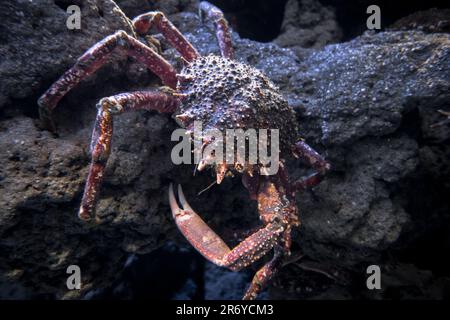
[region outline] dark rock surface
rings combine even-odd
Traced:
[[[342,37],[342,32],[339,25],[336,20],[334,9],[323,5],[320,2],[312,0],[289,0],[286,4],[284,18],[282,25],[280,35],[273,41],[278,45],[289,48],[295,51],[299,49],[310,48],[320,48],[331,43],[339,42]]]
[[[65,9],[74,1],[59,1],[60,7],[51,0],[38,0],[36,1],[24,1],[2,2],[0,16],[0,26],[1,42],[0,53],[2,60],[0,67],[2,78],[0,90],[0,109],[11,99],[24,99],[45,88],[49,79],[58,77],[79,55],[93,44],[118,29],[131,30],[124,16],[112,1],[92,0],[84,1],[81,7],[82,17],[81,30],[69,30],[66,26],[66,20],[69,16]]]
[[[445,32],[448,33],[450,32],[450,9],[431,8],[430,10],[419,11],[409,15],[400,19],[394,23],[388,28],[391,30],[410,30],[412,29],[432,33],[440,32],[439,33]]]
[[[36,127],[36,98],[93,43],[120,28],[128,28],[123,16],[110,1],[90,1],[83,7],[82,30],[75,32],[65,29],[65,11],[48,0],[0,5],[2,46],[0,103],[3,115],[0,124],[0,245],[0,296],[78,298],[116,283],[130,254],[148,254],[170,239],[185,244],[171,219],[166,197],[169,181],[175,181],[184,185],[192,205],[230,244],[237,242],[239,231],[257,223],[256,205],[250,201],[238,178],[229,179],[197,196],[214,179],[208,172],[192,177],[193,166],[174,166],[170,159],[170,134],[177,127],[170,116],[147,112],[121,115],[116,121],[112,152],[98,209],[103,224],[95,227],[84,225],[76,216],[89,162],[88,147],[97,100],[107,95],[157,85],[155,77],[129,59],[110,64],[63,99],[54,113],[61,132],[58,138]],[[440,280],[428,270],[429,265],[409,267],[407,274],[420,275],[404,282],[398,275],[403,265],[393,267],[391,253],[406,247],[449,220],[449,204],[435,199],[449,190],[449,131],[447,127],[430,129],[430,124],[440,121],[437,109],[448,109],[450,78],[450,46],[448,34],[426,34],[419,31],[365,33],[351,41],[315,49],[303,49],[304,44],[294,47],[295,51],[270,43],[262,44],[233,35],[237,59],[261,70],[276,83],[297,112],[301,134],[333,164],[332,173],[316,189],[298,195],[302,224],[294,238],[293,255],[300,251],[307,257],[284,268],[268,296],[279,298],[312,297],[355,297],[345,286],[365,278],[365,268],[372,263],[386,266],[392,283],[400,287],[407,282],[412,286]],[[169,17],[202,54],[219,52],[211,26],[202,26],[195,13],[177,10],[194,11],[194,1],[164,1]],[[83,278],[83,291],[67,291],[65,284],[67,265],[80,264]],[[119,1],[130,15],[159,8],[132,1]],[[182,66],[175,51],[162,40],[165,56],[177,66]],[[305,174],[309,169],[297,163],[289,163],[292,178]],[[333,25],[327,40],[316,39],[312,47],[320,47],[338,38]],[[417,297],[442,297],[443,288],[438,286],[432,293],[420,292]],[[317,268],[327,270],[335,280],[306,271]],[[222,297],[216,292],[208,291],[207,297]],[[236,297],[226,289],[223,297]],[[383,292],[369,297],[376,298],[386,297]],[[31,26],[34,18],[39,24],[38,29]],[[328,27],[319,25],[314,34]],[[447,235],[441,248],[450,242]],[[215,277],[217,271],[207,267]],[[413,199],[419,192],[421,199]],[[7,24],[11,31],[4,32]]]

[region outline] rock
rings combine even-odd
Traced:
[[[328,44],[339,42],[342,37],[342,32],[336,20],[335,12],[334,8],[323,6],[320,2],[311,0],[289,0],[286,4],[284,18],[280,34],[273,42],[283,47],[289,48],[295,51],[300,50],[304,50],[304,48],[321,48]]]
[[[114,2],[107,0],[89,0],[84,3],[81,9],[81,30],[69,30],[66,26],[66,21],[70,14],[66,12],[66,8],[73,3],[69,1],[58,1],[58,6],[54,1],[46,0],[5,2],[0,5],[0,30],[3,44],[0,48],[2,59],[0,66],[0,73],[2,80],[0,87],[0,110],[8,101],[25,99],[38,94],[50,84],[49,80],[60,76],[75,59],[92,45],[106,36],[120,29],[131,31],[124,15]]]
[[[1,167],[0,172],[0,270],[2,283],[9,283],[18,292],[27,292],[27,297],[78,298],[106,287],[119,278],[129,255],[153,252],[168,239],[187,244],[175,229],[167,202],[167,186],[172,181],[183,184],[192,206],[231,245],[237,241],[236,231],[249,229],[258,222],[255,203],[249,200],[239,178],[229,179],[197,196],[214,179],[208,172],[192,177],[193,166],[174,166],[170,159],[171,146],[170,135],[176,126],[169,116],[148,112],[125,114],[116,118],[112,152],[97,210],[102,223],[94,227],[83,224],[76,216],[89,163],[88,146],[95,114],[94,105],[103,96],[159,84],[139,66],[126,61],[108,66],[64,98],[54,112],[61,132],[58,138],[35,127],[36,99],[83,51],[105,35],[125,27],[123,17],[109,1],[93,1],[83,7],[86,26],[78,33],[70,33],[64,27],[65,12],[50,1],[5,5],[9,13],[2,22],[18,27],[14,11],[31,12],[37,10],[46,17],[34,33],[29,29],[26,37],[8,37],[8,46],[0,49],[6,58],[0,68],[7,76],[2,83],[3,106],[8,116],[0,120]],[[310,259],[332,265],[338,274],[361,271],[369,261],[378,261],[383,252],[395,246],[409,243],[401,236],[417,227],[403,188],[412,189],[418,170],[440,175],[434,163],[441,163],[448,170],[448,147],[443,146],[450,132],[442,129],[430,130],[428,123],[439,122],[436,110],[444,108],[449,96],[449,40],[446,34],[425,34],[418,31],[367,33],[351,41],[322,47],[330,40],[316,40],[317,48],[292,50],[270,43],[258,43],[233,35],[237,59],[261,70],[276,83],[297,112],[302,135],[332,163],[333,171],[316,189],[298,195],[302,226],[294,235],[293,253],[300,251]],[[212,26],[203,26],[194,12],[182,12],[168,16],[202,54],[219,52]],[[83,273],[83,290],[69,292],[65,286],[67,266],[79,264]],[[299,281],[293,271],[295,263],[276,281],[284,287],[283,297],[295,297]],[[179,68],[181,64],[175,51],[162,39],[165,57]],[[310,171],[296,162],[289,162],[292,179]],[[137,11],[134,2],[124,1],[129,12]],[[410,126],[406,119],[414,114],[417,126]],[[119,71],[118,67],[135,70],[130,73]],[[99,17],[96,8],[103,8],[103,17]]]
[[[137,16],[146,12],[151,11],[159,10],[163,12],[167,15],[175,14],[181,12],[197,12],[198,8],[197,1],[193,0],[176,0],[154,1],[149,1],[143,2],[139,0],[117,0],[116,2],[126,15],[132,19]]]
[[[413,29],[420,30],[425,32],[434,33],[450,33],[450,9],[444,9],[432,8],[424,11],[419,11],[409,15],[400,19],[394,23],[388,28],[391,30],[409,30]]]
[[[438,122],[438,109],[444,109],[449,98],[450,76],[444,71],[450,63],[450,45],[448,35],[416,32],[385,32],[376,34],[368,33],[349,42],[325,47],[323,50],[300,53],[301,69],[290,78],[291,93],[299,93],[291,96],[292,104],[299,108],[301,129],[308,141],[316,141],[327,148],[327,156],[337,175],[331,175],[310,194],[299,196],[300,209],[303,214],[303,234],[300,238],[299,248],[317,261],[323,261],[321,254],[335,257],[334,267],[339,264],[354,268],[357,262],[381,261],[377,253],[399,241],[400,236],[411,228],[411,221],[405,207],[405,200],[397,197],[398,189],[405,188],[401,181],[415,176],[422,170],[436,170],[433,175],[448,186],[449,171],[448,156],[449,149],[445,142],[449,137],[448,127],[440,128],[430,128],[430,124]],[[418,112],[415,128],[409,127],[410,115]],[[418,136],[436,137],[425,142]],[[422,201],[427,202],[429,195],[421,193]],[[332,245],[333,249],[324,247],[324,242]],[[365,271],[361,267],[359,275]]]
[[[112,179],[104,191],[104,196],[99,205],[99,213],[108,223],[93,228],[80,222],[76,217],[76,211],[87,171],[88,156],[85,143],[87,136],[82,140],[62,138],[55,139],[47,132],[38,130],[30,118],[19,117],[1,122],[0,144],[3,150],[8,150],[2,154],[0,205],[2,209],[0,217],[0,228],[2,248],[1,270],[21,269],[23,273],[13,281],[28,282],[28,277],[36,280],[31,285],[34,296],[44,294],[59,298],[82,294],[87,290],[104,286],[115,273],[114,268],[121,268],[127,252],[149,252],[170,235],[171,230],[164,230],[164,225],[170,226],[169,222],[163,222],[170,217],[161,213],[159,206],[166,203],[166,193],[159,188],[159,180],[142,172],[136,161],[137,156],[125,150],[117,151],[116,155],[131,158],[136,164],[133,168],[141,175],[130,179],[128,169],[122,172],[120,166],[112,167],[109,175],[116,173],[121,179],[116,180]],[[68,292],[64,282],[66,268],[73,263],[79,265],[83,272],[83,291]],[[142,141],[139,147],[143,153],[158,149],[155,138],[161,132],[159,127],[157,133],[153,134],[150,144]],[[132,186],[142,179],[149,182],[145,188]],[[154,169],[166,171],[169,167],[155,163]],[[96,260],[105,253],[109,262],[101,263]],[[117,185],[123,183],[129,187],[115,189]],[[126,215],[112,216],[112,212],[120,212]],[[95,272],[101,272],[104,277],[94,277]],[[150,215],[143,214],[150,209],[154,214]],[[151,161],[154,155],[145,159]],[[120,225],[128,227],[121,230]],[[170,167],[170,160],[165,162]],[[127,215],[131,209],[133,214]]]
[[[238,273],[223,269],[209,262],[206,264],[205,277],[205,300],[237,300],[241,299],[252,279],[253,275],[251,272],[240,272]],[[258,297],[258,299],[267,299],[268,297],[267,292],[262,292]]]
[[[375,34],[368,33],[349,42],[341,44],[328,46],[322,50],[300,57],[304,66],[312,66],[292,76],[299,80],[292,85],[292,91],[298,94],[299,107],[304,108],[307,114],[316,116],[321,113],[320,120],[314,124],[321,126],[322,140],[327,146],[349,144],[366,135],[385,135],[393,132],[400,125],[403,113],[411,110],[426,97],[435,97],[436,101],[442,99],[448,84],[449,76],[442,71],[448,61],[448,36],[438,34],[426,35],[420,32],[388,32]],[[433,54],[426,54],[429,49]],[[318,99],[311,99],[312,95]],[[396,66],[393,71],[392,66]]]

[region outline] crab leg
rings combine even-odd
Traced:
[[[249,192],[250,199],[255,200],[257,200],[257,198],[259,186],[260,177],[258,173],[256,171],[255,173],[251,175],[247,172],[244,172],[242,176],[242,182],[243,184]]]
[[[79,212],[79,217],[83,220],[90,220],[94,213],[95,209],[95,205],[98,199],[100,187],[103,177],[107,161],[109,157],[113,130],[113,116],[125,112],[145,109],[146,110],[156,110],[160,112],[173,112],[179,104],[179,99],[174,95],[170,93],[171,89],[166,89],[164,93],[163,91],[140,91],[128,93],[124,93],[101,99],[97,105],[98,112],[93,131],[90,148],[91,156],[91,163],[87,180]]]
[[[261,291],[266,285],[269,282],[282,266],[283,264],[284,253],[280,246],[275,246],[274,257],[260,269],[257,272],[253,278],[252,281],[243,298],[243,300],[254,300]]]
[[[40,116],[44,125],[52,131],[57,131],[51,117],[51,112],[56,106],[60,99],[73,88],[82,80],[92,74],[107,62],[113,51],[118,51],[123,56],[130,56],[136,59],[145,65],[160,78],[164,84],[172,88],[175,88],[177,81],[175,69],[162,57],[154,51],[129,35],[124,31],[119,31],[114,34],[107,37],[93,46],[77,60],[76,64],[62,75],[38,100]]]
[[[326,161],[313,149],[309,145],[302,141],[298,141],[293,148],[293,153],[297,158],[301,158],[314,168],[317,172],[314,173],[306,177],[300,179],[292,183],[293,190],[296,191],[304,190],[315,186],[320,183],[325,175],[330,169],[330,164]]]
[[[206,1],[202,1],[199,6],[199,14],[202,21],[206,19],[211,21],[214,23],[216,30],[216,36],[218,41],[222,56],[226,58],[233,59],[234,54],[234,50],[232,44],[231,36],[229,28],[228,23],[224,17],[223,13],[220,9]]]
[[[217,265],[226,267],[233,271],[238,271],[260,259],[275,247],[275,254],[273,259],[257,272],[244,298],[253,300],[282,264],[282,257],[289,255],[291,225],[298,225],[297,210],[289,196],[284,197],[282,184],[284,183],[281,176],[277,176],[275,182],[270,179],[264,179],[257,196],[259,213],[265,226],[252,234],[231,250],[217,234],[210,228],[190,206],[187,202],[180,185],[178,188],[178,196],[182,208],[179,207],[171,184],[169,188],[169,200],[173,216],[179,229],[190,243],[207,259]]]
[[[162,33],[169,43],[189,62],[193,61],[200,56],[196,49],[185,38],[180,32],[165,16],[162,12],[157,11],[153,12],[149,12],[141,15],[133,19],[133,25],[135,29],[138,34],[143,35],[147,34],[151,27],[155,26],[160,33]]]
[[[233,271],[237,271],[251,264],[259,259],[272,249],[281,236],[281,234],[285,229],[277,223],[270,223],[245,239],[241,243],[231,250],[224,242],[200,217],[190,206],[186,200],[180,185],[178,187],[178,195],[182,209],[178,205],[174,193],[172,185],[169,186],[169,200],[173,216],[180,230],[187,239],[205,258],[217,265],[227,267]]]

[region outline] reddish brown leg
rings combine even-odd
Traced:
[[[275,219],[281,219],[284,230],[281,238],[274,247],[274,257],[260,269],[255,275],[244,297],[245,300],[255,299],[256,297],[283,265],[285,258],[290,255],[291,239],[291,230],[292,226],[299,226],[299,222],[297,208],[295,204],[295,199],[291,192],[288,175],[283,163],[281,161],[278,174],[272,178],[261,178],[260,182],[261,188],[258,192],[258,206],[261,219],[266,223]]]
[[[256,275],[244,298],[253,299],[270,279],[281,264],[281,256],[289,252],[290,236],[286,233],[290,233],[291,225],[298,225],[297,210],[289,195],[285,196],[284,189],[280,184],[281,176],[276,176],[272,178],[262,178],[261,186],[257,196],[259,213],[265,226],[252,234],[231,250],[225,243],[200,217],[190,206],[186,200],[180,186],[177,191],[182,209],[178,205],[171,185],[169,189],[169,199],[173,216],[179,229],[190,243],[206,258],[217,265],[226,267],[232,270],[237,271],[255,262],[268,253],[274,246],[278,247],[274,259],[262,268]],[[280,244],[287,242],[284,246]]]
[[[90,150],[92,158],[88,176],[79,212],[79,217],[84,220],[90,220],[94,214],[95,210],[95,205],[98,199],[100,187],[108,158],[110,154],[111,141],[113,130],[113,116],[125,112],[139,110],[156,110],[160,112],[174,112],[179,103],[179,99],[171,93],[171,89],[166,88],[161,91],[140,91],[120,94],[113,96],[101,99],[97,105],[98,111],[93,131]]]
[[[293,148],[293,155],[304,160],[316,170],[316,172],[304,178],[298,180],[292,183],[292,187],[293,191],[299,191],[307,189],[315,186],[320,183],[325,175],[330,169],[330,164],[326,161],[314,150],[307,144],[302,141],[298,141]]]
[[[283,265],[283,259],[285,256],[281,247],[279,246],[275,246],[274,251],[274,257],[259,270],[257,272],[253,278],[252,281],[243,298],[243,300],[254,300],[261,291],[266,285],[273,277]]]
[[[222,56],[226,58],[233,59],[234,55],[234,50],[232,44],[231,36],[229,28],[228,23],[224,17],[223,13],[220,9],[206,1],[202,1],[199,6],[199,15],[202,20],[208,20],[213,22],[215,26],[216,30],[216,36],[218,41]]]
[[[155,26],[158,31],[163,34],[163,35],[172,46],[182,55],[184,59],[190,62],[194,60],[200,56],[196,49],[185,38],[180,32],[165,16],[162,12],[156,11],[143,14],[133,19],[133,25],[135,29],[138,34],[143,35],[147,34],[151,27]]]
[[[173,216],[179,229],[190,243],[208,260],[220,266],[227,267],[233,271],[237,271],[253,263],[269,252],[281,237],[281,235],[284,230],[278,223],[270,223],[244,240],[231,251],[226,244],[201,218],[190,206],[187,201],[180,186],[178,186],[178,195],[182,209],[178,205],[174,193],[172,185],[169,186],[169,200]]]
[[[107,37],[92,47],[84,54],[79,58],[74,66],[63,74],[38,100],[40,116],[44,126],[53,131],[56,129],[51,117],[51,112],[56,106],[60,99],[83,79],[94,73],[98,69],[105,64],[113,51],[118,51],[123,55],[127,55],[133,57],[148,67],[153,72],[160,77],[164,84],[172,88],[176,88],[177,79],[175,70],[166,60],[151,49],[137,40],[133,38],[123,31],[119,31],[113,35]]]

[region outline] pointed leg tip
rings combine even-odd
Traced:
[[[178,195],[180,203],[184,209],[192,210],[192,209],[187,201],[183,191],[182,188],[181,184],[179,185],[178,186]]]
[[[179,184],[177,189],[179,194],[184,197],[184,196],[181,184]]]
[[[169,200],[170,201],[176,197],[174,195],[173,184],[171,183],[170,182],[168,190]]]
[[[84,209],[86,208],[81,207],[79,210],[78,215],[79,219],[85,222],[90,222],[91,220],[91,215]]]

